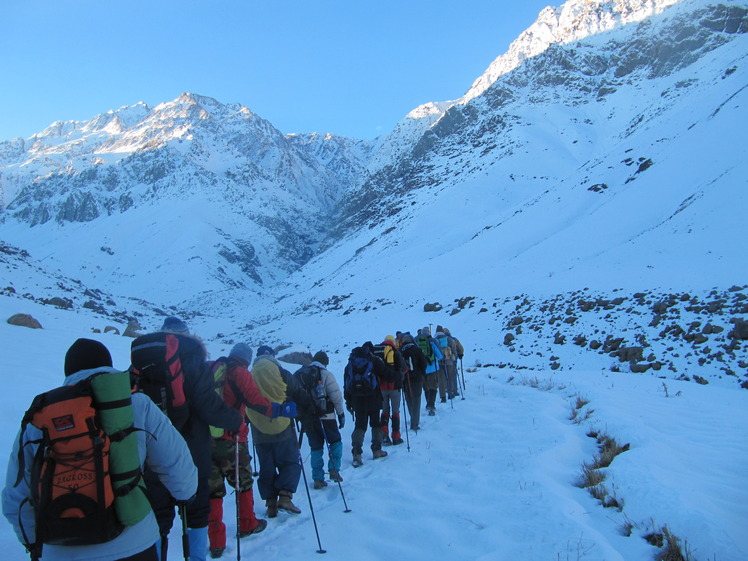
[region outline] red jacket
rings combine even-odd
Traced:
[[[260,391],[253,379],[244,361],[231,357],[229,363],[228,371],[225,376],[223,390],[223,399],[226,404],[240,413],[244,419],[239,431],[238,438],[239,442],[247,442],[248,431],[247,418],[245,412],[245,406],[255,410],[268,417],[272,417],[273,405]],[[234,441],[233,434],[225,431],[221,438]],[[237,389],[240,395],[236,394]]]

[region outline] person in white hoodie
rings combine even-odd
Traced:
[[[185,502],[195,495],[197,487],[197,471],[186,443],[168,419],[146,395],[136,393],[131,396],[141,469],[146,464],[156,473],[176,501]],[[6,475],[6,484],[2,494],[3,513],[13,527],[20,542],[27,546],[36,541],[34,509],[27,503],[31,496],[31,471],[38,446],[35,442],[42,436],[41,430],[28,423],[15,440],[14,447],[10,455]],[[43,545],[43,561],[156,561],[158,557],[156,544],[159,539],[159,526],[151,510],[139,523],[125,528],[118,536],[104,543],[91,545]],[[113,372],[111,354],[102,343],[88,339],[78,339],[67,351],[64,367],[65,377],[64,386],[73,385],[99,372]],[[19,473],[19,454],[21,448],[24,462],[21,480],[16,484]]]

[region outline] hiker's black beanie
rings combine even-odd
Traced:
[[[327,354],[323,351],[318,351],[313,357],[313,361],[319,362],[325,366],[329,366],[329,359]]]
[[[113,367],[112,358],[107,348],[101,343],[92,339],[79,338],[71,346],[66,353],[64,367],[65,376],[69,376],[79,371],[102,367]]]

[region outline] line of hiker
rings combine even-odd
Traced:
[[[371,428],[373,458],[387,456],[382,444],[401,445],[401,394],[405,397],[412,431],[419,431],[422,390],[429,414],[434,414],[436,393],[444,379],[443,399],[457,395],[456,359],[462,359],[462,345],[440,326],[434,338],[426,327],[415,336],[399,332],[376,346],[369,341],[351,352],[340,388],[323,350],[293,375],[280,365],[271,346],[261,345],[253,362],[253,351],[246,343],[235,344],[228,355],[208,362],[205,346],[179,318],[167,317],[159,331],[136,338],[131,345],[130,366],[125,372],[114,369],[109,351],[101,342],[80,338],[68,349],[64,363],[64,386],[36,396],[25,415],[9,461],[2,498],[3,512],[33,560],[43,558],[107,561],[166,561],[176,508],[181,522],[183,558],[196,561],[222,557],[228,544],[223,516],[226,483],[236,491],[236,553],[240,557],[240,540],[263,531],[268,521],[256,517],[253,490],[254,477],[268,518],[302,512],[292,500],[303,474],[302,439],[306,433],[311,453],[313,489],[326,488],[324,451],[327,447],[327,476],[340,486],[345,409],[355,417],[351,439],[354,468],[363,464],[362,451],[367,425]],[[249,443],[250,433],[259,472],[253,472]]]
[[[438,391],[443,404],[459,395],[459,383],[456,364],[462,358],[464,350],[458,339],[452,337],[448,329],[438,326],[436,336],[432,338],[430,326],[419,329],[415,337],[408,332],[396,332],[396,336],[388,335],[378,346],[369,341],[352,350],[344,374],[344,393],[347,410],[353,415],[355,424],[352,436],[352,461],[354,468],[363,465],[363,446],[367,425],[371,428],[371,447],[373,460],[387,456],[387,452],[382,449],[383,445],[398,445],[403,443],[401,428],[401,395],[404,396],[410,418],[410,430],[417,432],[420,428],[421,394],[425,396],[427,413],[432,416],[436,413],[436,396]]]

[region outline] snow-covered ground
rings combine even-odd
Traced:
[[[642,374],[573,370],[527,372],[495,367],[474,368],[475,362],[488,362],[484,350],[465,355],[466,399],[439,405],[436,417],[421,416],[421,432],[407,434],[408,444],[388,448],[389,457],[374,462],[367,451],[364,466],[354,470],[350,464],[350,416],[344,432],[343,492],[351,512],[346,514],[338,486],[310,492],[326,560],[372,559],[559,560],[611,561],[653,559],[659,551],[642,537],[669,528],[697,561],[741,561],[748,558],[746,473],[748,469],[748,393],[737,386],[702,385]],[[22,311],[33,314],[45,327],[39,331],[0,323],[0,336],[5,349],[0,358],[5,390],[0,398],[1,447],[9,451],[23,413],[35,394],[61,384],[64,352],[77,337],[96,337],[108,346],[118,367],[128,366],[130,338],[91,334],[91,326],[103,327],[107,321],[87,312],[72,312],[26,302],[20,310],[19,300],[0,295],[0,318]],[[298,517],[281,513],[262,534],[242,540],[242,559],[317,559],[318,543],[302,481],[294,501],[304,510]],[[631,446],[604,469],[604,487],[623,508],[606,508],[579,486],[583,463],[591,464],[599,450],[591,430]],[[9,560],[26,558],[8,523],[0,526],[0,546]],[[462,338],[467,349],[496,349],[495,335],[484,329]],[[332,354],[331,370],[340,376],[344,365],[343,353]],[[173,534],[169,560],[181,559],[179,535]],[[208,339],[207,344],[213,358],[228,350],[226,345]],[[228,497],[225,516],[230,536],[234,529],[233,504]],[[334,331],[335,319],[318,318],[321,330]],[[230,539],[223,559],[236,559],[235,542]],[[304,444],[301,454],[310,480],[308,447]],[[413,312],[413,332],[423,321],[422,313]],[[387,332],[398,327],[369,325],[367,329]],[[258,500],[257,515],[264,516],[264,506]],[[590,402],[577,409],[580,400]]]

